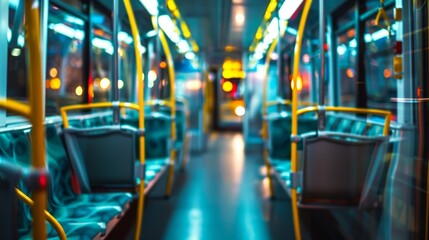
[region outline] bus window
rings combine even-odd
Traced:
[[[352,28],[337,36],[336,41],[337,67],[337,75],[341,88],[341,103],[340,101],[341,106],[355,106],[356,82],[356,56],[357,54],[356,49],[357,45],[357,41],[355,37],[355,30]]]
[[[86,88],[84,80],[83,59],[83,54],[85,42],[85,22],[81,19],[65,12],[52,4],[49,10],[48,27],[46,78],[46,82],[47,114],[56,112],[60,106],[76,103],[80,103],[84,101],[84,92]]]
[[[397,80],[393,78],[393,45],[395,42],[396,36],[397,22],[392,25],[390,33],[385,26],[375,26],[375,15],[373,18],[369,18],[365,23],[365,33],[364,37],[365,45],[365,59],[370,59],[365,62],[366,85],[368,100],[368,106],[371,108],[378,108],[387,109],[396,112],[396,105],[389,100],[397,96]],[[390,19],[394,18],[391,10],[387,12]]]

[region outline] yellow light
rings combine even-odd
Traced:
[[[53,78],[52,80],[51,78],[50,84],[50,88],[56,90],[60,89],[61,85],[61,80],[58,78]]]
[[[122,80],[118,80],[118,89],[122,89],[124,86],[124,81]]]
[[[196,52],[200,51],[199,50],[199,48],[196,42],[194,41],[191,42],[191,43],[193,51]]]
[[[100,81],[100,87],[105,90],[106,88],[107,90],[110,86],[110,80],[107,78],[102,78]]]
[[[298,76],[297,79],[298,80],[297,83],[297,89],[298,91],[302,90],[303,84],[302,85],[302,80],[301,76]],[[295,83],[293,79],[291,82],[291,87],[293,91]]]
[[[81,96],[83,93],[83,88],[80,86],[78,86],[75,90],[75,92],[77,96]]]
[[[51,77],[52,78],[56,78],[58,73],[56,68],[51,68],[49,72],[49,73]]]
[[[227,92],[231,92],[233,88],[233,84],[229,81],[225,81],[222,85],[222,87],[223,91],[229,93]]]
[[[256,39],[258,40],[262,39],[263,36],[262,29],[263,28],[259,27],[255,36]]]
[[[175,2],[173,1],[175,0],[168,0],[167,2],[167,6],[170,11],[174,11],[177,7]]]
[[[237,78],[244,79],[245,77],[245,72],[240,70],[224,70],[222,73],[223,78],[228,79]]]
[[[236,48],[235,47],[231,45],[227,45],[226,47],[225,45],[225,51],[227,52],[231,52],[235,50]]]
[[[245,112],[245,108],[242,106],[237,106],[235,109],[235,114],[240,117],[244,116]]]
[[[191,33],[186,23],[185,22],[181,22],[181,26],[183,34],[185,38],[189,38],[191,37]]]
[[[166,68],[167,67],[167,63],[163,61],[161,62],[160,63],[160,68]]]
[[[200,89],[201,89],[202,85],[201,81],[197,80],[190,80],[186,82],[186,89],[192,91],[196,91]]]

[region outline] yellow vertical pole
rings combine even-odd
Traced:
[[[158,28],[157,20],[155,17],[152,21],[155,29],[158,29],[158,33],[161,43],[165,53],[168,67],[168,71],[170,83],[170,92],[171,114],[172,119],[171,126],[171,139],[174,144],[176,139],[176,119],[175,121],[176,114],[176,110],[175,87],[175,75],[174,64],[170,49],[167,40],[163,31]],[[165,196],[168,197],[171,195],[172,188],[174,177],[175,162],[176,158],[176,154],[175,146],[172,147],[170,154],[170,163],[168,171],[168,176],[166,189]]]
[[[144,118],[145,120],[144,105],[144,85],[143,70],[142,55],[139,47],[141,42],[136,21],[131,4],[129,0],[124,0],[124,3],[131,27],[132,34],[134,39],[134,49],[136,61],[137,77],[138,96],[139,114],[139,129],[144,129],[145,125]],[[145,179],[140,179],[138,191],[139,192],[138,209],[135,235],[134,239],[139,240],[141,233],[141,228],[144,210],[144,201],[145,183]],[[139,156],[140,162],[143,166],[145,163],[145,139],[144,135],[139,135],[139,143],[140,149]]]
[[[45,147],[44,116],[44,90],[42,76],[42,62],[40,36],[39,2],[34,0],[26,0],[25,3],[26,35],[28,44],[29,54],[28,62],[30,69],[28,76],[29,78],[29,97],[30,101],[32,132],[31,136],[32,140],[32,165],[36,170],[45,171]],[[33,224],[33,239],[46,239],[45,209],[47,205],[46,193],[46,189],[34,189],[32,196],[34,200],[34,207],[32,208]]]
[[[292,102],[292,135],[298,135],[298,117],[297,113],[298,109],[298,99],[297,78],[299,74],[299,69],[301,49],[303,40],[305,27],[308,15],[312,2],[312,0],[306,0],[299,26],[294,53],[293,77]],[[295,236],[297,240],[301,240],[301,236],[299,215],[297,203],[298,203],[298,198],[297,194],[296,189],[291,189],[291,199],[294,227]],[[292,141],[291,146],[291,173],[297,172],[297,143]]]

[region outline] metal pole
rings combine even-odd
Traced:
[[[283,85],[284,87],[282,76],[282,67],[281,48],[282,46],[281,41],[282,37],[281,35],[281,31],[282,19],[281,21],[278,11],[280,6],[278,3],[277,9],[278,27],[278,35],[277,48],[276,50],[278,58],[277,59],[277,77],[278,81],[277,92],[276,101],[278,98],[282,98],[281,96]],[[281,105],[278,105],[277,108],[278,111],[280,111],[282,107]]]
[[[319,0],[319,26],[320,58],[320,67],[319,88],[319,106],[324,106],[325,94],[324,84],[325,78],[325,51],[324,47],[325,43],[325,28],[326,24],[325,17],[325,7],[324,0]],[[319,117],[319,118],[318,122],[319,130],[324,130],[325,124],[325,116],[323,112]]]
[[[119,1],[117,0],[113,0],[113,11],[112,15],[113,19],[113,45],[114,51],[113,58],[113,76],[112,83],[113,101],[119,101],[119,91],[118,87],[119,73],[119,51],[118,53],[119,48],[118,35],[120,22],[119,21]],[[113,118],[114,124],[119,124],[119,108],[113,108]]]

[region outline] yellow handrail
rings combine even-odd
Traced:
[[[42,68],[41,63],[42,59],[41,55],[39,5],[36,1],[30,0],[25,0],[26,34],[26,38],[28,43],[29,67],[29,94],[30,104],[26,105],[9,99],[4,99],[0,100],[0,108],[2,108],[20,115],[28,119],[32,125],[32,131],[31,136],[33,144],[31,146],[31,164],[34,169],[41,170],[45,170],[45,144],[44,113],[45,109],[44,102],[44,88],[42,78]],[[46,189],[44,188],[33,190],[33,197],[34,201],[28,198],[32,203],[32,214],[33,220],[32,227],[32,237],[35,239],[46,239],[45,210],[47,204]],[[51,220],[55,220],[52,216]]]
[[[306,0],[303,11],[299,26],[298,31],[294,53],[293,77],[292,102],[292,135],[296,135],[298,131],[298,117],[297,113],[298,109],[298,100],[297,79],[299,72],[300,57],[305,27],[308,15],[312,2],[312,0]],[[291,189],[291,200],[293,216],[295,236],[297,240],[301,240],[301,236],[298,207],[297,204],[298,198],[296,189]],[[296,172],[297,168],[297,143],[292,142],[291,147],[291,173]]]
[[[67,238],[66,234],[64,230],[58,221],[46,210],[44,210],[44,214],[47,220],[54,228],[58,235],[60,240],[66,240]],[[34,207],[34,201],[21,191],[19,189],[15,188],[15,191],[17,195],[24,203],[28,205],[32,208]]]
[[[380,0],[380,6],[378,12],[376,16],[375,23],[375,25],[379,26],[379,22],[381,17],[383,17],[384,21],[386,25],[389,30],[389,34],[390,34],[390,30],[391,24],[387,15],[384,4],[384,0]]]
[[[31,117],[31,110],[29,106],[25,104],[13,100],[7,99],[3,99],[5,100],[0,100],[0,108],[4,109],[13,113],[18,114],[28,119],[32,118]]]
[[[42,64],[40,34],[39,2],[35,0],[25,0],[26,37],[28,42],[29,55],[28,59],[29,67],[29,94],[31,114],[30,119],[32,126],[32,131],[31,135],[32,141],[32,149],[31,153],[32,157],[32,166],[36,169],[41,170],[45,170],[45,143],[44,114],[45,109],[44,100],[44,82],[42,78]],[[44,211],[47,204],[46,189],[38,189],[33,191],[32,196],[34,203],[34,208],[32,208],[33,222],[33,239],[42,239],[46,238],[46,228]]]
[[[144,123],[145,116],[144,107],[145,103],[144,98],[144,89],[143,68],[142,55],[139,49],[140,44],[140,40],[137,23],[134,14],[132,6],[129,0],[124,0],[124,3],[131,27],[132,33],[134,40],[134,49],[136,61],[138,95],[139,119],[139,128],[144,130],[145,126],[145,121]],[[137,216],[136,229],[134,239],[136,240],[140,239],[141,232],[141,228],[144,210],[144,199],[145,181],[146,180],[142,179],[139,184],[138,193],[139,191],[138,210]],[[140,150],[139,155],[140,163],[145,165],[145,137],[140,134],[139,141]]]
[[[384,136],[388,136],[389,134],[390,125],[390,121],[392,113],[390,111],[375,109],[356,108],[348,107],[327,106],[323,108],[327,113],[328,111],[335,112],[339,112],[352,113],[361,114],[378,115],[383,116],[385,119],[384,123],[383,134]],[[297,110],[297,116],[307,113],[311,112],[315,112],[319,110],[319,106],[315,106],[313,107],[309,107]]]
[[[60,109],[60,111],[63,123],[64,128],[68,128],[69,124],[67,112],[71,111],[84,110],[100,108],[110,108],[116,106],[120,108],[127,108],[135,110],[140,112],[140,106],[133,103],[121,102],[116,103],[116,104],[112,102],[102,102],[98,103],[95,103],[81,104],[65,106]],[[140,113],[139,116],[140,118]],[[139,127],[140,129],[140,124]]]
[[[158,31],[158,35],[165,53],[168,67],[168,71],[170,83],[170,91],[171,115],[173,119],[171,122],[171,138],[174,143],[176,139],[176,121],[174,121],[176,113],[175,89],[175,75],[174,64],[171,52],[166,38],[164,33],[162,29],[158,29],[158,22],[157,24],[158,19],[156,17],[152,17],[152,21],[154,29]],[[168,198],[171,194],[174,176],[175,163],[176,157],[176,151],[173,146],[170,153],[170,164],[168,172],[168,176],[166,190],[165,194]]]

